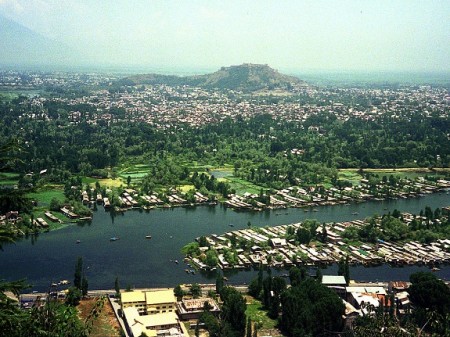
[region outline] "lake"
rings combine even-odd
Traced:
[[[298,222],[310,218],[325,222],[353,220],[398,209],[405,212],[418,213],[428,205],[433,209],[450,205],[450,196],[444,193],[438,193],[419,198],[384,201],[374,201],[358,204],[316,207],[317,212],[298,208],[258,212],[239,212],[220,206],[200,206],[192,208],[176,208],[145,211],[133,210],[114,217],[100,206],[92,221],[83,225],[70,225],[62,229],[41,234],[35,238],[22,239],[15,244],[4,246],[4,251],[0,253],[0,278],[11,280],[26,278],[33,286],[31,290],[46,291],[51,283],[64,279],[73,280],[76,261],[79,256],[83,257],[85,274],[88,280],[90,289],[114,289],[114,280],[118,276],[121,287],[170,287],[182,283],[215,283],[215,274],[199,273],[192,275],[185,272],[186,266],[183,262],[183,256],[180,251],[183,246],[201,235],[218,234],[247,227],[248,220],[254,226],[271,226]],[[351,279],[366,281],[408,280],[411,273],[429,268],[416,266],[396,268],[384,265],[370,268],[359,266],[351,267]],[[247,283],[256,276],[257,271],[230,271],[226,273],[231,284]],[[450,279],[450,266],[442,266],[436,275],[446,280]],[[331,266],[321,272],[325,274],[337,274],[337,266]],[[111,242],[110,237],[119,237],[117,241]],[[145,239],[146,235],[151,235],[152,239]],[[283,270],[277,273],[287,273]]]

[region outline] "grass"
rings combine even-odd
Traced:
[[[11,185],[16,185],[18,182],[19,174],[10,172],[3,172],[1,173],[0,174],[0,185],[6,186]]]
[[[125,183],[122,179],[118,178],[116,179],[109,178],[105,179],[99,179],[97,180],[101,186],[114,187],[119,187],[123,185],[125,185]]]
[[[246,192],[247,192],[255,194],[259,194],[260,191],[262,187],[254,184],[243,179],[232,176],[229,176],[225,178],[220,178],[224,180],[222,181],[227,181],[230,185],[232,189],[235,189],[238,194],[242,194]]]
[[[358,170],[354,169],[356,170],[339,170],[338,175],[338,179],[342,180],[349,181],[354,185],[359,185],[362,178],[362,176],[358,173],[357,172]]]
[[[450,173],[450,168],[435,168],[432,170],[425,168],[411,168],[383,169],[380,168],[376,169],[364,169],[364,172],[368,172],[372,173],[377,174],[381,177],[385,175],[387,176],[392,175],[402,178],[414,179],[420,176],[429,175],[445,175]],[[358,169],[339,169],[339,179],[356,179],[357,176],[359,176]]]
[[[65,200],[64,192],[61,186],[49,186],[45,188],[36,192],[30,193],[27,196],[32,199],[37,201],[39,207],[40,206],[49,206],[52,199],[55,198],[61,201]]]
[[[192,189],[195,189],[195,186],[190,184],[188,185],[182,185],[178,188],[182,191],[181,192],[185,193]]]
[[[261,327],[259,331],[261,332],[264,330],[271,330],[276,329],[277,321],[272,319],[267,316],[267,311],[263,309],[261,302],[253,298],[254,297],[247,296],[247,303],[246,316],[256,323],[261,323]]]

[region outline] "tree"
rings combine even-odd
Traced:
[[[411,302],[416,306],[415,314],[414,317],[419,326],[425,326],[425,330],[439,334],[448,332],[448,321],[450,310],[450,290],[443,281],[439,280],[436,276],[428,272],[417,272],[410,276],[411,285],[408,290]],[[425,325],[429,319],[431,324]]]
[[[51,203],[50,201],[49,209],[53,211],[60,211],[62,204],[59,199],[55,198],[52,198]]]
[[[200,336],[200,332],[199,321],[198,319],[195,327],[195,337],[199,337]]]
[[[209,249],[206,253],[206,256],[204,261],[206,265],[212,268],[217,266],[218,260],[217,252],[213,249]]]
[[[292,287],[298,286],[302,280],[301,273],[300,269],[298,267],[294,266],[290,268],[289,272],[289,276],[290,282]]]
[[[182,288],[181,289],[181,285],[177,285],[174,289],[174,294],[178,301],[180,301],[185,294]]]
[[[197,283],[193,283],[190,288],[190,292],[193,297],[193,298],[197,298],[201,297],[202,293],[202,291],[200,285]]]
[[[296,233],[296,237],[297,241],[301,244],[309,244],[309,243],[311,239],[311,234],[309,230],[303,227],[299,227]]]
[[[326,331],[341,331],[343,322],[342,317],[344,313],[345,307],[342,301],[337,294],[325,286],[311,279],[307,279],[298,286],[289,288],[281,296],[282,313],[280,325],[284,332],[289,336],[304,336],[311,334],[314,336],[326,335]]]
[[[88,282],[86,277],[84,276],[83,276],[81,285],[81,289],[82,295],[83,297],[87,295],[88,293]]]
[[[116,294],[116,298],[120,298],[120,289],[119,280],[117,276],[115,279],[114,287]]]
[[[75,269],[74,278],[74,287],[81,290],[82,286],[82,279],[83,277],[82,272],[83,264],[82,257],[78,257]]]
[[[246,337],[252,337],[252,323],[250,318],[247,318],[246,331]]]
[[[66,296],[66,304],[73,306],[77,306],[79,303],[81,299],[82,295],[81,290],[76,287],[70,287]]]
[[[229,287],[224,287],[221,296],[223,303],[221,316],[224,322],[228,323],[232,331],[242,336],[245,330],[246,322],[246,317],[245,313],[246,309],[246,302],[244,297],[235,288]]]
[[[216,293],[219,294],[220,294],[224,286],[224,279],[219,269],[217,270],[216,279]]]

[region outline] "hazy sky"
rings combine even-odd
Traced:
[[[412,71],[450,71],[450,1],[415,0],[359,1],[300,1],[229,1],[186,1],[96,0],[0,0],[0,14],[13,20],[43,35],[65,43],[79,50],[93,60],[102,64],[135,65],[170,68],[213,69],[223,66],[247,62],[268,64],[280,70],[301,71],[317,70]]]

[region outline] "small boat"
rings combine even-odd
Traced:
[[[234,227],[234,224],[229,224],[230,227]]]
[[[178,260],[174,260],[174,261],[177,265],[179,263]]]
[[[66,285],[70,284],[70,281],[66,280],[62,280],[58,283],[61,285]]]
[[[146,235],[145,237],[146,239],[150,239],[153,237],[150,235]]]
[[[81,243],[81,240],[76,240],[76,244],[77,244]]]
[[[434,267],[431,269],[433,272],[440,271],[440,268]]]
[[[110,240],[111,242],[119,240],[119,238],[117,237],[111,237]]]
[[[352,212],[352,215],[358,215],[358,212]]]

